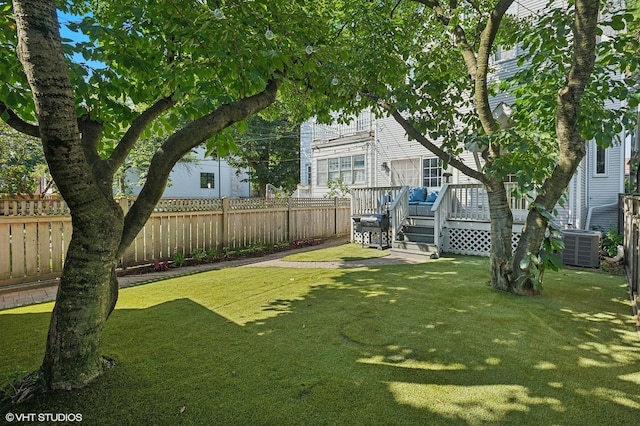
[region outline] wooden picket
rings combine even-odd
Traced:
[[[196,250],[208,250],[238,249],[256,244],[279,244],[290,241],[350,234],[351,224],[349,199],[224,199],[220,200],[186,199],[167,199],[160,202],[121,260],[121,267],[152,263],[156,260],[169,260],[178,252],[188,256]],[[0,287],[55,278],[59,276],[63,268],[65,255],[72,235],[71,219],[64,201],[34,200],[0,200]],[[133,200],[123,200],[119,203],[126,212]]]

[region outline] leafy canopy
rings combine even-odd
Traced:
[[[503,20],[494,43],[494,51],[514,48],[521,53],[519,63],[524,69],[500,81],[496,79],[503,63],[490,61],[490,92],[512,107],[511,127],[487,136],[480,125],[474,103],[475,89],[461,51],[468,48],[478,58],[481,34],[495,1],[466,2],[446,11],[446,24],[441,17],[442,9],[432,8],[438,2],[420,1],[376,1],[346,6],[340,17],[345,23],[341,29],[351,48],[349,56],[331,65],[332,75],[340,83],[331,87],[325,105],[335,107],[337,99],[344,117],[369,105],[382,115],[381,101],[386,102],[402,113],[415,128],[453,157],[460,156],[467,141],[486,147],[493,143],[501,147],[498,154],[483,172],[501,179],[513,174],[524,192],[535,189],[549,176],[557,158],[555,118],[557,92],[565,84],[573,50],[573,4],[549,6],[526,19],[507,14]],[[637,42],[633,37],[637,25],[631,13],[606,4],[603,8],[597,52],[597,63],[580,108],[579,132],[585,140],[595,139],[602,147],[611,145],[624,128],[633,127],[632,114],[638,103],[632,78],[617,78],[637,69]],[[320,114],[321,119],[330,120],[329,116]]]
[[[281,188],[284,193],[289,194],[296,190],[299,179],[300,155],[300,137],[299,126],[285,119],[269,121],[259,116],[254,116],[246,120],[246,128],[244,132],[236,132],[234,139],[237,148],[229,158],[228,162],[232,166],[239,169],[246,168],[252,168],[250,181],[261,194],[264,190],[267,183],[276,187]]]
[[[103,124],[102,156],[110,153],[134,118],[147,106],[164,97],[171,97],[178,103],[149,129],[145,136],[158,135],[168,132],[187,120],[202,116],[220,106],[264,90],[267,81],[278,73],[290,82],[281,90],[305,91],[311,82],[321,80],[326,73],[322,65],[322,58],[334,55],[332,42],[337,36],[338,29],[328,24],[335,8],[332,1],[238,0],[216,2],[203,0],[117,1],[92,0],[88,1],[70,0],[59,4],[59,11],[73,14],[61,22],[82,37],[62,40],[76,97],[77,116],[90,118]],[[0,24],[0,72],[5,84],[0,85],[0,101],[27,121],[36,122],[30,90],[15,54],[16,36],[10,3],[2,2],[0,6],[3,10]],[[225,138],[219,140],[224,146]]]

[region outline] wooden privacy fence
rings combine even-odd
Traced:
[[[620,206],[622,223],[622,227],[619,226],[619,231],[623,233],[624,239],[624,261],[628,278],[630,295],[637,325],[640,326],[640,223],[640,196],[620,196]]]
[[[122,267],[169,259],[177,253],[188,255],[197,251],[237,249],[257,244],[277,244],[290,241],[345,235],[351,231],[350,199],[302,198],[276,199],[164,199],[159,202],[151,216],[121,260]],[[72,235],[71,218],[64,202],[44,200],[0,200],[0,287],[19,283],[58,278],[62,270],[66,251]],[[119,202],[125,212],[133,199],[123,199]]]

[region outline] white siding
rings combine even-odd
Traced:
[[[311,121],[307,121],[301,125],[300,130],[300,183],[305,184],[311,184],[311,177],[308,171],[312,164],[312,157],[311,146],[313,135],[313,126]]]
[[[624,156],[624,145],[615,145],[606,149],[606,172],[604,175],[596,173],[596,146],[595,141],[591,141],[587,153],[588,173],[586,205],[591,212],[590,223],[585,225],[592,229],[602,229],[606,231],[609,227],[617,225],[617,210],[614,206],[604,207],[610,205],[615,205],[618,201],[618,194],[623,190],[624,168],[621,160]]]
[[[562,207],[558,206],[558,224],[564,227],[583,229],[587,226],[587,217],[591,218],[591,226],[599,226],[606,229],[617,220],[607,209],[599,207],[617,202],[618,193],[622,190],[624,174],[624,147],[615,146],[608,149],[607,176],[594,176],[594,143],[590,141],[586,156],[569,186],[566,205]],[[366,154],[367,186],[372,187],[389,186],[398,182],[392,181],[393,172],[391,168],[394,161],[398,164],[400,160],[416,159],[415,164],[421,165],[423,158],[435,158],[433,154],[416,141],[409,141],[402,127],[391,117],[375,119],[374,135],[370,143],[362,145],[360,141],[345,141],[341,144],[330,145],[313,141],[311,146],[316,146],[321,149],[310,151],[314,163],[312,181],[313,193],[317,196],[326,193],[326,188],[316,188],[315,164],[317,159],[327,158],[360,150]],[[492,80],[508,78],[518,70],[516,57],[511,58],[506,54],[501,58],[496,58],[492,63]],[[510,12],[522,17],[535,14],[547,5],[547,0],[529,0],[511,5]],[[475,183],[475,180],[450,167],[447,171],[453,174],[450,183]],[[500,94],[490,100],[493,108],[502,102],[512,106],[514,100],[505,94]],[[472,153],[466,151],[458,158],[471,168],[477,169],[476,162]],[[415,166],[417,178],[422,179],[422,167]],[[403,176],[407,173],[406,169],[410,161],[402,161]],[[567,3],[559,0],[555,3],[561,5]],[[517,54],[522,54],[521,49],[516,47]]]
[[[205,157],[205,148],[199,148],[196,153],[198,161],[191,163],[179,163],[174,166],[169,177],[170,182],[163,193],[163,198],[217,198],[222,197],[241,198],[250,196],[250,182],[241,182],[249,177],[248,170],[241,171],[239,176],[236,175],[236,170],[228,165],[224,159],[220,161]],[[215,180],[213,188],[201,188],[200,181],[201,173],[213,173]],[[136,195],[140,193],[141,187],[133,187],[133,194]]]

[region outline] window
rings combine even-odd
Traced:
[[[326,160],[318,160],[316,164],[317,170],[317,185],[321,186],[325,186],[327,185],[328,177],[328,160],[324,159]]]
[[[340,163],[338,158],[333,158],[335,159],[329,159],[328,162],[329,167],[328,178],[329,180],[333,181],[338,179],[340,175]]]
[[[597,145],[595,155],[595,175],[606,175],[607,171],[606,169],[607,157],[606,148],[601,147]]]
[[[421,186],[421,181],[420,158],[413,158],[414,159],[391,160],[391,186]]]
[[[207,189],[211,189],[215,188],[215,177],[214,173],[200,173],[200,188]]]
[[[365,183],[365,155],[358,155],[356,156],[348,156],[317,161],[317,177],[316,181],[319,186],[326,186],[328,181],[333,180],[339,180],[348,185],[352,184]]]
[[[439,164],[439,160],[436,158],[428,158],[423,160],[423,186],[428,187],[440,187],[442,184],[442,169]]]
[[[365,183],[365,156],[363,155],[353,156],[353,183]]]
[[[352,183],[352,161],[351,157],[340,157],[340,180],[345,183]]]
[[[503,46],[498,46],[494,55],[493,54],[493,59],[495,62],[503,60],[511,59],[516,57],[516,46],[510,47],[512,48],[507,48]]]

